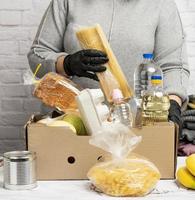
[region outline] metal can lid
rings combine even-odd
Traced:
[[[14,162],[29,161],[36,159],[36,154],[35,152],[25,151],[10,151],[12,152],[8,152],[4,153],[4,159],[7,159]]]

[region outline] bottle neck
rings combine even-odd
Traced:
[[[163,83],[162,76],[160,75],[152,75],[151,78],[151,82],[150,82],[152,87],[155,88],[160,88],[158,89],[162,88],[163,90]]]
[[[154,90],[163,90],[163,86],[162,83],[160,84],[151,84],[151,89]]]
[[[144,58],[143,61],[143,63],[148,63],[153,61],[153,59],[151,58]]]
[[[118,105],[126,103],[124,102],[126,101],[122,98],[117,98],[119,99],[114,99],[113,102],[114,105]]]

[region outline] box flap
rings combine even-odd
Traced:
[[[152,126],[145,126],[141,129],[133,129],[134,133],[138,135],[142,136],[143,140],[142,141],[135,150],[135,153],[137,153],[145,157],[154,163],[159,169],[162,175],[163,180],[164,179],[173,179],[175,178],[175,174],[176,156],[177,156],[175,143],[176,145],[176,139],[175,128],[174,123],[170,122],[161,123],[156,123]]]
[[[99,158],[104,157],[105,152],[104,151],[89,144],[89,140],[90,136],[79,136],[74,133],[70,128],[66,127],[50,127],[42,124],[32,123],[28,126],[28,136],[29,142],[28,146],[29,150],[37,152],[37,165],[38,169],[37,172],[37,176],[39,180],[49,180],[72,179],[87,179],[87,173],[90,167],[91,167],[99,161]]]

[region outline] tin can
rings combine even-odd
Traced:
[[[36,187],[37,186],[36,177],[36,155],[34,152],[24,151],[14,151],[10,152],[4,153],[4,180],[4,186],[6,189],[15,190],[23,190],[32,189]]]

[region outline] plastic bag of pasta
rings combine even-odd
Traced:
[[[90,143],[91,144],[101,148],[107,152],[111,153],[111,158],[97,164],[90,169],[88,173],[88,177],[97,190],[102,192],[108,195],[115,196],[143,196],[151,192],[160,178],[160,174],[159,171],[155,165],[146,159],[145,159],[130,152],[140,143],[142,137],[134,135],[132,131],[123,125],[118,123],[104,126],[98,133],[91,138]]]

